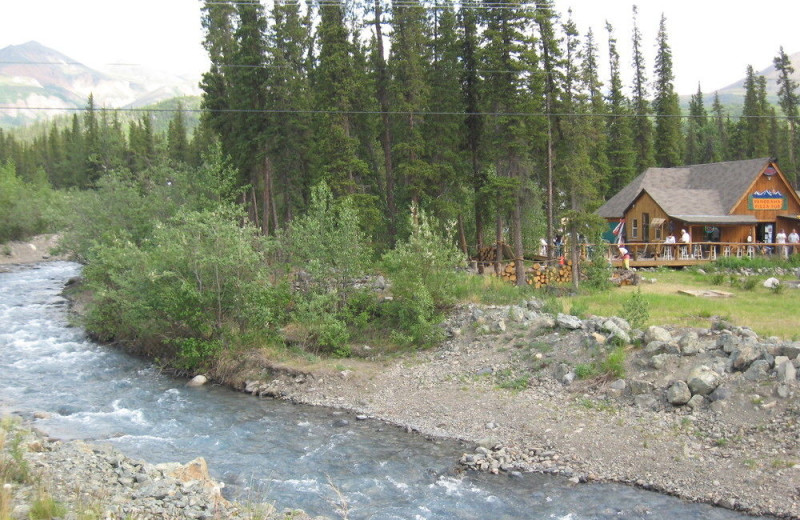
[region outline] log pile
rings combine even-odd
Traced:
[[[497,251],[497,243],[481,248],[478,253],[476,260],[484,265],[488,265],[496,262],[497,258],[496,249]],[[513,251],[509,245],[501,242],[501,250],[504,259],[508,260],[514,257]]]
[[[527,284],[539,288],[552,284],[571,283],[572,279],[572,269],[571,262],[566,262],[562,265],[555,265],[547,266],[546,264],[534,263],[533,266],[526,268],[526,276]],[[514,262],[508,262],[501,271],[500,275],[503,279],[512,283],[516,283],[517,279],[515,264]]]
[[[612,283],[618,286],[631,285],[638,286],[641,280],[641,276],[637,272],[623,269],[617,269],[612,273],[611,280]]]

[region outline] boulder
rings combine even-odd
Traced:
[[[722,401],[730,398],[733,392],[727,386],[721,385],[708,395],[709,400],[712,402]]]
[[[646,346],[644,350],[646,354],[652,355],[665,354],[678,354],[679,350],[677,346],[670,342],[665,342],[658,340],[653,340],[646,344]]]
[[[629,344],[631,340],[629,335],[627,331],[622,327],[613,319],[608,319],[603,324],[601,328],[609,334],[609,339],[615,338],[620,341],[624,344]]]
[[[645,331],[644,338],[644,343],[649,345],[652,342],[656,341],[664,343],[669,343],[672,341],[672,337],[669,331],[662,327],[655,326],[651,326]]]
[[[753,342],[746,342],[734,349],[730,357],[732,370],[745,371],[755,361],[760,358],[763,354],[762,350]]]
[[[571,315],[559,313],[556,318],[556,323],[559,327],[567,329],[574,330],[581,329],[583,325],[581,320],[578,317]]]
[[[717,347],[722,349],[725,353],[729,354],[733,352],[740,343],[739,338],[735,335],[728,331],[724,331],[717,339]]]
[[[687,384],[693,395],[707,395],[714,391],[721,383],[721,378],[719,374],[704,364],[694,368],[690,373],[687,380]]]
[[[195,375],[187,384],[187,386],[192,387],[197,387],[202,386],[208,382],[208,380],[206,376],[202,375]]]
[[[659,370],[663,369],[666,364],[669,363],[678,358],[678,356],[674,354],[657,354],[651,358],[650,362],[650,366],[655,369]]]
[[[744,374],[745,379],[755,382],[765,381],[769,379],[770,369],[770,365],[768,361],[760,359],[753,362]]]
[[[785,357],[779,364],[776,358],[776,370],[778,382],[781,383],[791,384],[797,382],[796,369],[792,361]]]
[[[774,277],[769,278],[763,282],[763,286],[766,288],[774,289],[776,287],[780,285],[780,280]]]
[[[678,342],[682,355],[695,355],[704,351],[703,347],[696,332],[690,331],[681,337]]]
[[[508,313],[508,317],[510,321],[515,322],[521,322],[526,321],[526,310],[518,306],[510,306]]]
[[[689,402],[692,397],[691,392],[686,382],[682,381],[676,381],[667,389],[667,399],[673,406],[681,406]]]
[[[629,381],[628,385],[630,389],[631,395],[640,395],[653,393],[655,389],[653,383],[643,380],[638,380],[634,379]]]
[[[701,408],[707,400],[701,395],[695,395],[685,404],[693,410],[697,410]]]

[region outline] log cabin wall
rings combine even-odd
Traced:
[[[670,218],[652,198],[648,193],[644,192],[638,197],[637,197],[625,213],[625,225],[626,237],[629,242],[662,242],[669,233],[668,223]],[[663,221],[657,225],[653,225],[654,218]]]
[[[782,174],[777,173],[770,176],[762,173],[742,197],[731,213],[735,215],[743,215],[752,214],[760,222],[776,222],[778,216],[795,215],[800,214],[800,206],[793,190],[787,183]],[[765,191],[776,191],[780,192],[786,202],[786,209],[751,209],[749,203],[749,197],[756,192],[763,192]]]

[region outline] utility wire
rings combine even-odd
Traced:
[[[603,113],[599,114],[587,113],[565,112],[465,112],[439,111],[391,111],[369,110],[336,110],[262,109],[209,109],[199,108],[195,109],[183,108],[180,112],[193,113],[237,113],[250,114],[254,113],[273,114],[377,115],[384,115],[455,116],[482,116],[541,117],[592,117],[615,118],[636,118],[640,117],[655,118],[676,118],[681,119],[704,118],[714,120],[714,115],[694,116],[687,114],[676,115],[660,114],[637,114],[633,113],[623,114]],[[0,110],[85,112],[89,109],[85,107],[20,107],[9,105],[0,105]],[[178,108],[95,108],[96,111],[111,111],[137,113],[170,113],[179,112]],[[765,119],[788,120],[796,118],[777,114],[773,115],[737,116],[737,119]]]

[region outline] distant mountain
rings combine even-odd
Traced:
[[[728,107],[732,116],[737,116],[741,113],[741,109],[743,105],[745,93],[744,83],[746,78],[744,77],[739,81],[714,91],[703,90],[705,109],[710,110],[714,97],[715,92],[719,95],[720,101],[722,105]],[[767,83],[767,99],[770,104],[778,106],[778,93],[779,87],[777,83],[778,73],[773,65],[761,70],[756,72],[757,75],[765,76]],[[790,61],[795,70],[792,77],[796,82],[800,83],[800,51],[789,56]],[[681,96],[681,103],[682,107],[686,112],[691,96]],[[747,64],[742,67],[743,72],[745,72]],[[756,65],[751,64],[755,69]]]
[[[110,108],[127,108],[151,105],[167,99],[184,96],[196,96],[200,94],[198,83],[199,79],[174,76],[167,73],[152,71],[140,66],[127,66],[111,67],[103,71],[94,70],[54,50],[32,41],[21,45],[9,46],[0,50],[0,107],[0,127],[18,127],[40,119],[73,109],[85,107],[90,93],[94,96],[96,106]]]

